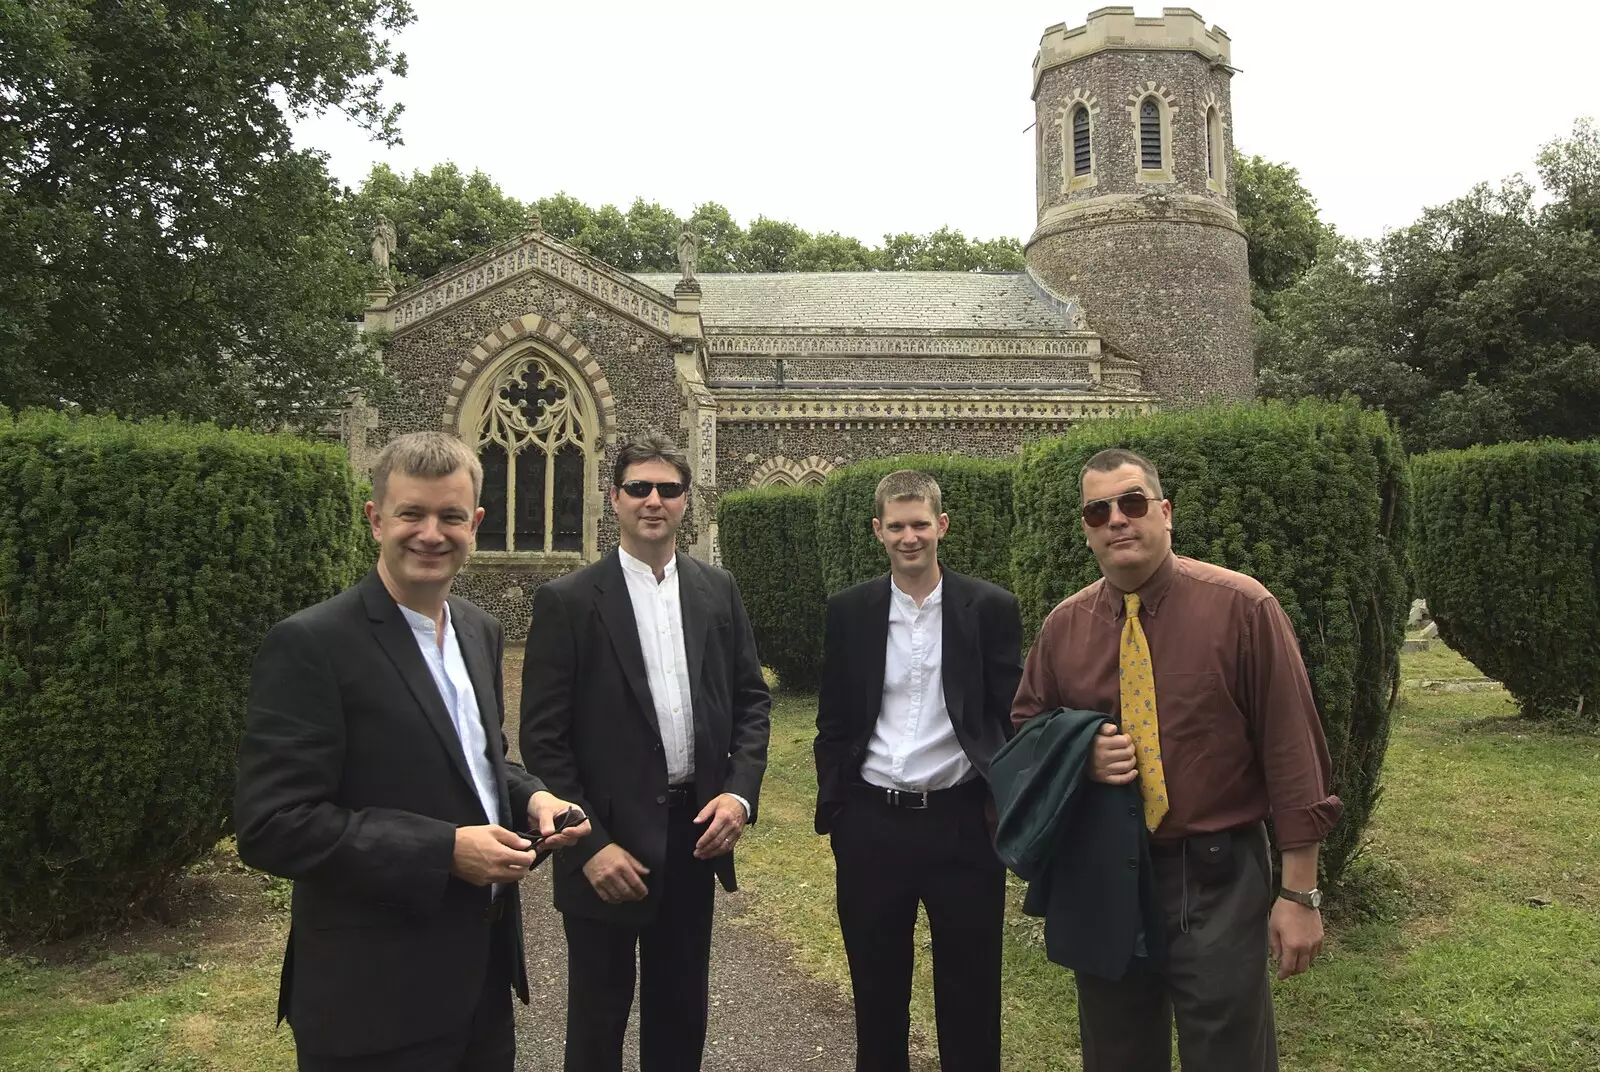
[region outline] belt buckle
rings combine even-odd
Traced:
[[[891,805],[909,810],[926,810],[928,806],[928,794],[924,792],[903,791],[896,789],[888,789]]]

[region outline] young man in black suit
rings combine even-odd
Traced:
[[[837,593],[829,599],[815,751],[819,788],[815,829],[831,836],[836,863],[837,907],[850,967],[855,1003],[858,1072],[906,1072],[909,1067],[908,1037],[914,927],[919,902],[926,907],[932,936],[936,1020],[941,1066],[949,1072],[997,1072],[1000,1067],[1000,980],[1005,871],[993,848],[986,774],[991,758],[1010,735],[1010,707],[1021,673],[1021,625],[1017,599],[993,584],[940,568],[936,548],[949,527],[937,481],[923,472],[901,469],[878,483],[873,531],[889,555],[890,573]]]
[[[616,458],[610,500],[618,521],[620,548],[589,567],[538,587],[525,655],[520,740],[523,759],[553,790],[581,805],[593,821],[593,834],[555,858],[554,899],[563,916],[568,948],[567,1072],[619,1072],[638,959],[641,1072],[690,1072],[699,1068],[707,1030],[708,974],[715,880],[736,889],[732,852],[745,824],[754,821],[766,759],[770,701],[755,650],[753,634],[731,574],[676,551],[691,475],[687,461],[669,439],[652,436],[625,446]]]
[[[539,831],[549,849],[573,844],[590,829],[585,821],[556,834],[556,818],[571,807],[504,755],[501,625],[474,605],[448,593],[480,521],[481,467],[465,444],[443,433],[414,433],[389,442],[375,462],[366,514],[381,553],[377,566],[357,585],[276,625],[264,640],[254,667],[235,803],[238,850],[245,864],[295,880],[290,933],[280,983],[279,1012],[293,1027],[299,1067],[306,1072],[511,1072],[515,1060],[511,991],[528,1001],[517,884],[534,862],[533,844],[516,830]]]

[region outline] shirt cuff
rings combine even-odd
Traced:
[[[749,821],[751,810],[748,800],[741,796],[730,792],[728,795],[737,801],[743,806],[745,813],[745,822]]]
[[[1280,850],[1297,848],[1319,843],[1336,824],[1343,810],[1343,804],[1337,796],[1331,795],[1323,800],[1313,804],[1283,811],[1274,811],[1272,815],[1274,833]]]

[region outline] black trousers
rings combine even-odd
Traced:
[[[1267,958],[1269,913],[1275,898],[1265,831],[1258,823],[1206,841],[1203,848],[1192,838],[1185,854],[1153,853],[1157,883],[1167,926],[1168,963],[1160,973],[1136,972],[1115,981],[1078,973],[1076,979],[1085,1072],[1170,1072],[1172,1026],[1175,1018],[1182,1072],[1277,1072],[1278,1060]]]
[[[448,1034],[398,1049],[373,1054],[342,1056],[313,1054],[297,1048],[298,1072],[515,1072],[515,1038],[512,993],[514,949],[510,913],[489,928],[490,951],[489,968],[479,1000],[470,1021]]]
[[[936,1024],[943,1072],[999,1072],[1001,1021],[1000,990],[1005,871],[995,853],[984,816],[988,786],[980,779],[932,796],[928,810],[901,809],[859,790],[834,817],[831,837],[836,863],[837,908],[851,974],[855,1011],[858,1072],[906,1072],[909,1068],[909,1007],[914,955],[914,930],[919,901],[926,909],[931,930]]]
[[[659,874],[647,876],[653,895],[661,897],[654,919],[642,926],[624,925],[566,913],[563,918],[568,950],[568,1004],[564,1072],[621,1072],[625,1034],[635,989],[637,950],[641,1072],[698,1072],[707,1033],[710,941],[714,911],[714,876],[710,862],[695,859],[692,852],[702,829],[693,824],[694,805],[670,807],[666,863]]]

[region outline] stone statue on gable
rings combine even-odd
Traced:
[[[390,266],[390,256],[397,248],[398,241],[395,226],[387,217],[379,215],[374,222],[371,237],[371,256],[374,266],[382,273],[386,275]]]
[[[699,240],[689,223],[685,223],[680,232],[677,247],[677,256],[682,274],[682,281],[686,283],[695,281],[695,271],[699,246]]]

